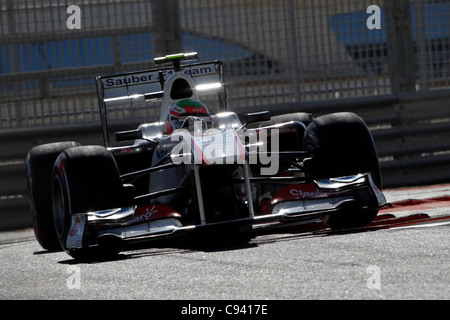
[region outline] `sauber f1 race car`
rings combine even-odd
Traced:
[[[104,146],[82,146],[75,142],[58,142],[37,146],[30,150],[26,161],[34,230],[37,239],[43,248],[50,250],[64,250],[75,258],[83,258],[94,252],[100,255],[115,255],[130,243],[193,234],[204,236],[219,234],[231,237],[280,226],[320,219],[331,229],[340,229],[361,226],[371,222],[387,202],[381,190],[382,183],[377,153],[372,136],[363,120],[353,113],[334,113],[314,118],[308,113],[295,113],[272,116],[266,111],[246,114],[241,121],[236,113],[227,111],[225,85],[221,61],[197,63],[197,53],[185,53],[156,58],[157,69],[100,77],[96,79]],[[115,106],[156,101],[160,101],[160,117],[158,122],[141,124],[137,129],[115,133],[115,143],[111,142],[107,118],[108,111]],[[210,114],[207,106],[199,101],[204,91],[217,97],[220,112]]]

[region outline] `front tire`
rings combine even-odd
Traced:
[[[72,217],[77,214],[83,214],[96,211],[121,207],[125,200],[123,196],[122,185],[118,168],[114,158],[106,148],[99,146],[84,146],[67,149],[58,156],[53,169],[52,191],[54,224],[57,237],[62,248],[72,256],[77,259],[85,257],[89,254],[87,239],[88,235],[87,222],[84,226],[85,230],[82,231],[82,247],[75,249],[67,247],[67,239],[72,223]]]
[[[360,117],[353,113],[344,112],[326,115],[316,118],[308,125],[303,142],[304,150],[311,152],[311,158],[304,161],[307,176],[314,180],[354,175],[369,172],[376,186],[381,190],[382,181],[377,152],[372,136],[366,124]],[[322,216],[322,221],[332,229],[342,229],[356,227],[370,223],[377,215],[378,209],[368,208],[357,212],[350,210]]]

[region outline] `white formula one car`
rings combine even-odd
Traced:
[[[58,142],[33,147],[27,157],[27,171],[35,235],[42,247],[50,250],[63,249],[75,258],[83,258],[91,254],[114,255],[122,250],[124,244],[193,233],[206,236],[220,232],[231,237],[238,233],[251,233],[266,226],[282,225],[320,218],[329,228],[340,229],[364,225],[372,221],[386,201],[381,189],[381,176],[376,149],[371,134],[363,120],[353,113],[335,113],[314,118],[305,112],[271,116],[268,112],[246,114],[242,122],[236,113],[226,110],[225,82],[220,61],[195,63],[196,53],[172,55],[155,59],[156,69],[109,76],[100,76],[96,78],[104,146],[82,146],[75,142]],[[116,142],[110,143],[107,112],[118,105],[130,105],[156,99],[161,100],[160,121],[142,124],[136,129],[115,133]],[[203,92],[217,94],[221,111],[213,115],[200,100]]]

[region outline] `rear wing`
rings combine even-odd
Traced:
[[[149,101],[162,100],[164,93],[164,84],[167,79],[175,73],[174,66],[123,73],[118,75],[100,76],[96,76],[96,83],[98,99],[103,135],[105,146],[110,146],[110,144],[107,121],[107,112],[108,108],[116,106],[128,106],[132,108],[133,104]],[[200,98],[202,94],[209,95],[217,93],[218,102],[220,111],[226,111],[226,93],[224,85],[224,79],[222,61],[211,61],[213,62],[193,63],[180,66],[182,72],[193,79]]]

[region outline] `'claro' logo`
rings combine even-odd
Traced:
[[[289,192],[290,194],[295,197],[316,198],[325,196],[325,194],[319,191],[317,188],[313,191],[307,191],[302,189],[294,188],[293,188],[289,190]]]
[[[284,187],[279,191],[277,193],[270,202],[273,204],[283,201],[295,200],[302,199],[306,199],[323,198],[328,196],[319,190],[316,184],[312,183],[306,183],[304,184],[292,185]]]

